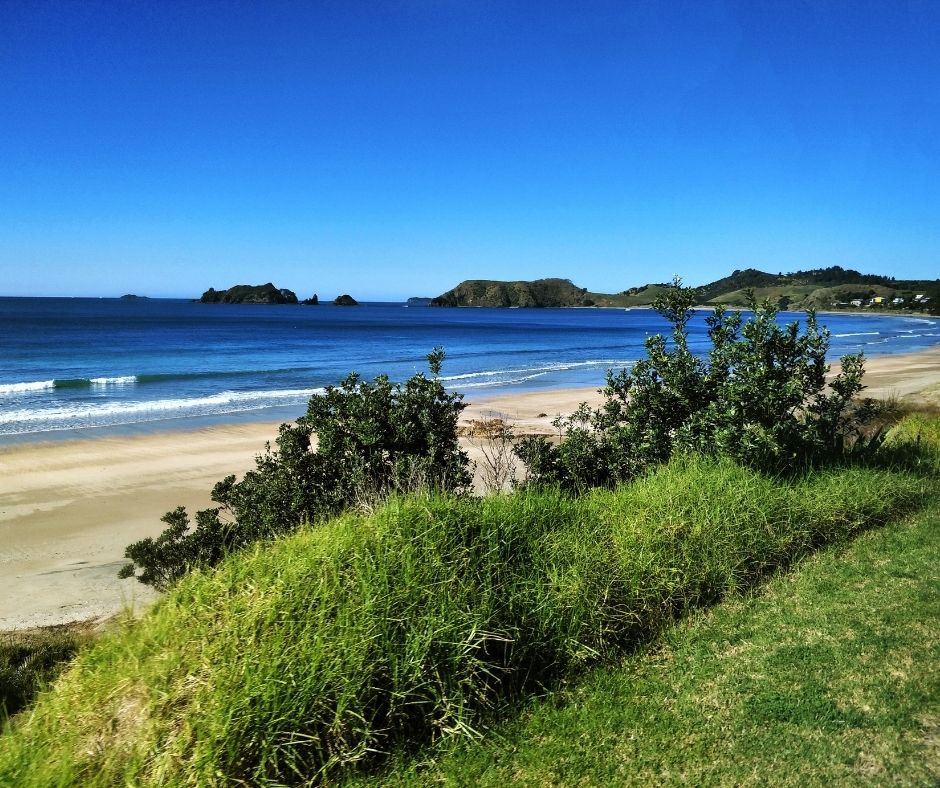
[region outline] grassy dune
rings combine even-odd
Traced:
[[[447,734],[473,735],[526,693],[623,654],[677,617],[753,584],[758,578],[823,544],[899,517],[923,505],[935,480],[918,473],[852,468],[821,471],[799,481],[781,484],[731,464],[690,460],[673,463],[634,485],[572,499],[550,491],[475,500],[431,497],[395,500],[371,516],[349,515],[229,560],[216,570],[188,577],[143,620],[103,639],[85,652],[4,738],[0,759],[0,785],[199,784],[305,782],[374,764],[388,751],[406,751]]]
[[[593,670],[579,680],[529,704],[516,718],[496,727],[480,742],[447,741],[415,758],[401,758],[377,780],[358,779],[357,783],[392,785],[565,785],[886,786],[934,786],[940,784],[940,571],[940,501],[928,511],[869,532],[849,544],[815,554],[793,572],[777,576],[758,592],[697,612],[668,628],[656,642],[614,665]]]

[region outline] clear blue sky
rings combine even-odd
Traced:
[[[265,282],[330,298],[343,291],[365,300],[438,294],[465,278],[521,279],[563,275],[592,290],[612,291],[681,274],[693,285],[751,266],[774,272],[836,264],[904,278],[940,277],[940,1],[745,2],[490,2],[486,0],[407,0],[383,2],[88,2],[0,0],[0,294],[198,296],[206,287]]]

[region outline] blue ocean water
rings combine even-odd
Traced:
[[[165,299],[127,301],[110,299],[0,298],[0,443],[143,429],[161,429],[244,420],[292,420],[303,413],[308,398],[353,370],[368,378],[384,373],[397,380],[426,369],[425,356],[435,346],[444,346],[447,355],[442,376],[447,386],[468,396],[536,389],[602,385],[606,368],[628,366],[642,355],[645,338],[668,327],[654,311],[643,309],[441,309],[386,303],[353,307],[224,305]],[[863,350],[869,355],[912,351],[940,344],[938,319],[901,316],[834,314],[820,317],[832,333],[831,356]],[[700,310],[691,325],[693,348],[706,349],[704,311]],[[782,321],[798,319],[800,314],[783,314]]]

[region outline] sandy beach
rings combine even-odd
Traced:
[[[116,577],[126,544],[147,536],[156,536],[164,527],[159,517],[182,503],[191,512],[211,505],[209,493],[215,482],[231,473],[240,474],[254,466],[254,457],[277,435],[276,422],[204,428],[199,430],[0,447],[0,575],[5,593],[0,597],[0,631],[112,616],[128,605],[140,610],[154,598],[153,591],[131,579],[121,581]],[[498,417],[514,424],[519,432],[553,432],[551,422],[557,415],[569,413],[582,401],[600,402],[597,388],[529,392],[497,397],[471,397],[463,420]],[[915,354],[876,357],[866,360],[868,396],[912,398],[940,405],[940,346]]]

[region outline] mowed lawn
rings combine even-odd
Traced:
[[[522,784],[541,785],[940,785],[940,508],[936,504],[925,514],[863,534],[853,542],[817,553],[789,573],[778,576],[747,597],[732,600],[676,623],[650,650],[632,655],[615,669],[598,669],[550,695],[531,702],[516,720],[490,731],[482,741],[434,749],[403,760],[377,777],[381,783],[479,785]]]

